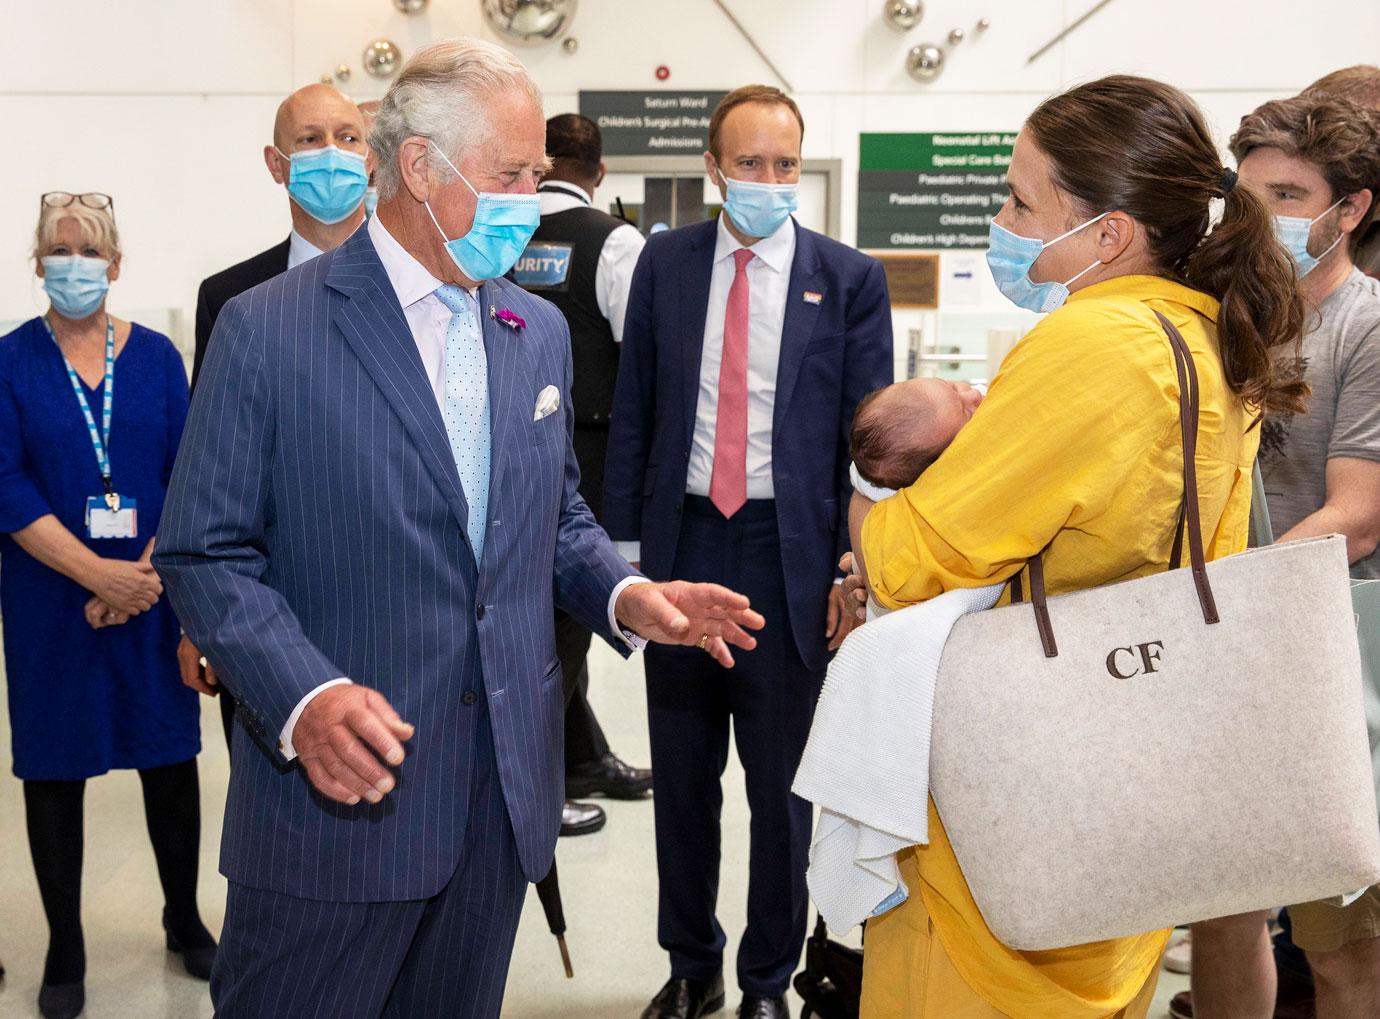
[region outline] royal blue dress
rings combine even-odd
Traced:
[[[138,500],[136,539],[88,539],[84,520],[86,499],[103,491],[95,453],[60,352],[41,319],[35,318],[0,338],[0,595],[15,774],[25,780],[80,780],[120,768],[142,769],[187,761],[200,751],[198,695],[181,683],[175,656],[181,629],[166,598],[126,624],[92,631],[82,612],[92,593],[25,553],[10,536],[50,512],[101,557],[137,560],[157,530],[188,405],[188,389],[183,361],[167,337],[136,324],[116,361],[109,455],[115,491]],[[99,426],[104,386],[86,390],[86,397]]]

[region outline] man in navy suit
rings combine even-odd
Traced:
[[[619,557],[579,496],[570,400],[571,358],[567,328],[556,308],[501,279],[537,225],[535,186],[545,162],[541,95],[523,67],[504,49],[461,38],[418,52],[388,91],[371,133],[381,195],[376,217],[339,247],[229,301],[217,324],[171,485],[156,561],[182,623],[241,704],[220,866],[231,884],[212,994],[219,1016],[497,1016],[526,884],[550,870],[563,799],[563,694],[552,624],[556,604],[626,653],[642,637],[691,645],[728,665],[730,643],[748,649],[761,622],[744,597],[713,585],[651,584]]]
[[[838,559],[847,548],[848,434],[854,409],[864,395],[892,381],[892,335],[887,291],[881,263],[798,225],[791,219],[800,172],[803,122],[794,102],[773,87],[749,86],[730,93],[712,115],[706,172],[726,198],[719,220],[651,236],[633,280],[612,417],[603,522],[613,538],[641,544],[624,550],[651,578],[722,582],[748,594],[768,622],[756,649],[742,656],[734,674],[673,649],[655,649],[646,659],[659,874],[659,942],[670,953],[671,977],[643,1014],[648,1019],[688,1019],[723,1005],[722,957],[726,937],[715,916],[720,848],[721,783],[732,722],[751,812],[748,923],[736,960],[744,1017],[788,1015],[784,997],[805,937],[810,806],[790,792],[830,654],[853,624],[836,581]]]

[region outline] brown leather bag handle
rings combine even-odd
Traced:
[[[1196,473],[1196,447],[1200,408],[1198,378],[1191,350],[1176,327],[1157,310],[1156,315],[1165,331],[1174,354],[1179,386],[1179,401],[1181,436],[1184,465],[1184,497],[1181,504],[1169,565],[1170,569],[1180,569],[1185,526],[1187,531],[1191,569],[1205,623],[1210,625],[1221,621],[1206,571],[1206,561],[1201,529],[1200,507]],[[1030,575],[1031,599],[1044,652],[1047,658],[1057,657],[1058,651],[1048,610],[1043,560],[1047,547],[1026,562]],[[1013,603],[1022,600],[1019,573],[1012,579]]]
[[[1157,311],[1156,315],[1171,340],[1176,356],[1176,366],[1180,387],[1181,428],[1184,462],[1184,501],[1180,516],[1186,519],[1191,568],[1205,624],[1217,624],[1220,619],[1206,571],[1206,559],[1202,536],[1199,493],[1196,474],[1196,448],[1200,409],[1199,382],[1191,351],[1178,330],[1164,315]],[[1171,568],[1178,568],[1181,559],[1182,521],[1174,539],[1180,553],[1171,556]],[[1183,398],[1187,389],[1188,399]]]

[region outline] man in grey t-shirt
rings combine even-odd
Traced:
[[[1245,118],[1230,142],[1242,182],[1264,199],[1276,216],[1277,234],[1296,262],[1307,316],[1302,350],[1312,394],[1306,415],[1275,415],[1262,425],[1260,461],[1276,541],[1334,533],[1346,534],[1354,577],[1380,578],[1380,314],[1380,284],[1361,273],[1354,264],[1356,245],[1375,218],[1374,189],[1380,180],[1380,115],[1344,97],[1310,91],[1292,99],[1267,103]]]
[[[1380,117],[1347,99],[1310,91],[1296,98],[1267,103],[1244,118],[1230,145],[1238,162],[1240,183],[1258,193],[1276,216],[1276,235],[1295,261],[1307,314],[1302,351],[1313,392],[1306,415],[1274,415],[1262,425],[1260,458],[1273,528],[1279,541],[1332,533],[1345,534],[1354,574],[1380,577],[1380,320],[1380,287],[1354,268],[1355,242],[1374,219],[1373,190],[1380,179]],[[1380,889],[1378,885],[1345,909],[1323,902],[1289,906],[1294,942],[1305,951],[1313,975],[1318,1019],[1380,1014]],[[1276,977],[1264,911],[1193,924],[1191,1002],[1178,995],[1170,1005],[1173,1016],[1271,1015],[1276,1003]]]
[[[1312,389],[1307,415],[1275,415],[1262,425],[1260,460],[1272,527],[1277,536],[1293,538],[1310,534],[1340,532],[1348,535],[1353,577],[1380,579],[1380,551],[1376,551],[1376,535],[1380,528],[1380,280],[1368,277],[1352,266],[1342,245],[1336,251],[1343,274],[1341,283],[1316,304],[1316,315],[1310,305],[1309,322],[1316,325],[1304,338],[1305,377]],[[1310,277],[1326,269],[1322,263],[1300,283],[1301,289],[1312,290]]]

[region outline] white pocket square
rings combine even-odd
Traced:
[[[560,394],[558,388],[553,385],[549,385],[540,392],[535,407],[533,421],[539,421],[556,412],[560,406]]]

